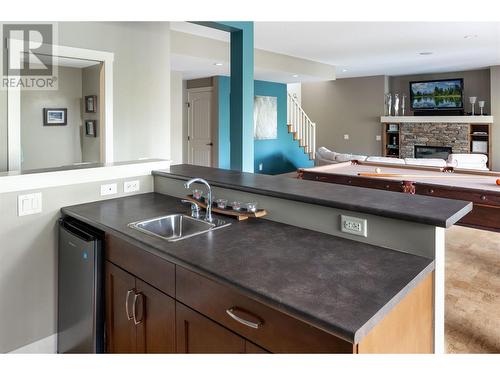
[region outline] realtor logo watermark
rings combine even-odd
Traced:
[[[18,88],[24,90],[57,90],[57,67],[55,50],[55,25],[48,23],[41,24],[15,23],[10,24],[3,24],[2,31],[3,49],[1,89]]]

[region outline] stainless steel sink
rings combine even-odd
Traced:
[[[173,242],[191,237],[208,232],[215,229],[230,225],[231,224],[216,218],[212,223],[199,219],[194,218],[183,214],[172,214],[170,215],[135,222],[128,225],[130,227],[147,234],[162,238],[168,241]]]

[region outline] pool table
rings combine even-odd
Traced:
[[[500,178],[500,173],[496,172],[459,169],[448,167],[441,168],[435,167],[399,165],[394,164],[352,161],[310,168],[299,169],[297,177],[301,179],[348,185],[393,191],[411,194],[416,194],[469,201],[473,202],[473,210],[457,224],[493,231],[500,232],[500,185],[496,185],[496,180]]]

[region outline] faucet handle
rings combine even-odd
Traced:
[[[191,215],[196,218],[199,218],[200,214],[200,205],[195,202],[189,200],[183,199],[182,198],[181,203],[186,203],[191,205]]]

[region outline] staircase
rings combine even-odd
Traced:
[[[316,126],[314,122],[312,122],[295,98],[289,93],[287,93],[288,98],[287,115],[288,132],[293,134],[293,139],[298,141],[301,148],[303,148],[304,153],[308,156],[310,160],[315,160],[316,140]]]

